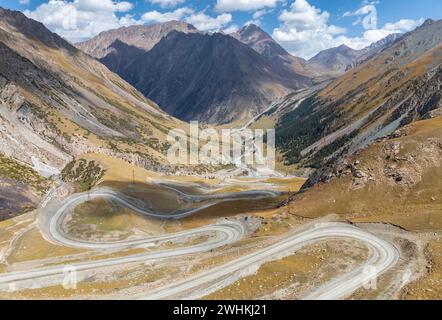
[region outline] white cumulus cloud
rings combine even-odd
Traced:
[[[133,8],[133,4],[129,2],[117,2],[109,0],[75,0],[73,3],[76,8],[80,11],[97,11],[120,12],[125,12],[130,10]]]
[[[147,12],[142,15],[141,20],[146,23],[161,23],[173,20],[180,20],[184,21],[193,25],[198,29],[202,31],[210,31],[210,32],[223,30],[225,28],[230,28],[235,26],[228,26],[232,21],[232,15],[226,13],[218,15],[214,17],[208,15],[202,11],[196,12],[191,8],[187,7],[183,7],[175,10],[166,12],[152,11]]]
[[[198,29],[202,31],[220,31],[224,27],[229,24],[232,20],[232,14],[222,14],[215,17],[211,17],[202,12],[200,12],[190,16],[185,19],[185,21],[193,25]]]
[[[264,8],[274,8],[280,0],[217,0],[215,7],[216,10],[220,12],[246,11],[258,10]]]
[[[175,7],[179,4],[181,4],[185,2],[187,0],[146,0],[149,2],[160,6],[163,8],[171,8]]]
[[[372,29],[376,29],[377,27],[378,20],[377,15],[377,10],[375,5],[379,2],[371,2],[369,3],[365,3],[364,5],[354,12],[348,12],[344,13],[344,17],[356,16],[359,18],[352,24],[355,25],[362,24],[363,27],[367,30]]]
[[[127,13],[133,9],[133,4],[126,1],[98,0],[76,0],[72,1],[62,0],[51,0],[46,3],[41,4],[34,11],[26,10],[24,14],[31,18],[39,21],[46,25],[49,29],[64,37],[72,42],[78,42],[92,37],[103,31],[129,25],[141,23]],[[126,13],[123,17],[117,17],[116,13]]]
[[[184,7],[171,11],[162,13],[155,10],[156,11],[150,11],[143,14],[141,18],[143,22],[150,23],[161,23],[174,20],[181,20],[185,17],[195,12],[192,8]]]
[[[413,30],[424,22],[423,18],[417,20],[407,19],[402,19],[394,23],[387,23],[381,28],[368,30],[363,33],[360,37],[355,37],[351,38],[343,37],[337,40],[355,49],[361,49],[388,36],[392,34],[403,33]]]
[[[387,23],[381,28],[377,27],[376,2],[365,3],[361,8],[354,12],[348,12],[343,15],[348,17],[353,16],[360,18],[357,23],[365,23],[366,29],[360,36],[354,37],[349,37],[346,35],[347,29],[329,23],[330,13],[312,5],[306,0],[294,0],[288,9],[282,11],[279,17],[280,22],[280,26],[273,31],[273,37],[278,41],[290,52],[294,55],[309,59],[320,51],[344,44],[354,49],[361,49],[391,34],[407,32],[415,28],[421,24],[424,20],[411,20],[405,19],[392,23]]]
[[[222,32],[226,34],[230,34],[238,31],[239,29],[239,27],[237,25],[233,24],[222,30]]]
[[[336,45],[336,37],[347,32],[344,28],[328,24],[330,14],[326,11],[324,11],[311,5],[305,0],[295,0],[288,10],[283,10],[279,17],[281,25],[273,31],[273,37],[287,48],[293,54],[300,57],[309,58],[320,51],[332,47]]]

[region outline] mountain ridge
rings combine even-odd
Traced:
[[[295,72],[308,76],[310,71],[306,69],[307,60],[294,56],[289,53],[267,33],[258,26],[254,24],[248,24],[236,32],[229,34],[231,36],[249,46],[262,55],[272,60],[276,63],[282,63],[291,66]]]
[[[158,43],[153,49],[140,57],[127,71],[125,78],[147,96],[156,101],[168,112],[183,120],[198,120],[210,123],[226,123],[234,120],[247,119],[262,110],[273,100],[309,82],[309,78],[296,74],[289,68],[276,65],[246,45],[229,36],[218,33],[212,34],[185,34],[178,32],[172,32]],[[148,72],[153,75],[146,79]],[[178,63],[186,60],[186,64]],[[138,66],[143,66],[143,70]]]
[[[105,31],[86,41],[78,43],[75,46],[92,56],[98,59],[102,59],[109,54],[108,48],[116,41],[118,40],[128,45],[133,46],[146,52],[153,48],[159,41],[173,31],[180,31],[186,33],[199,32],[193,25],[180,21],[173,20],[168,22],[149,25],[138,25]]]
[[[34,168],[41,173],[50,175],[60,171],[72,158],[87,152],[98,151],[137,162],[142,166],[157,166],[162,156],[162,143],[166,141],[165,130],[157,128],[181,126],[179,121],[166,114],[155,104],[145,98],[126,82],[110,71],[102,64],[82,52],[57,35],[51,32],[40,23],[28,18],[23,13],[0,9],[0,49],[2,53],[0,64],[0,99],[1,125],[0,136],[4,142],[0,148],[2,153]]]
[[[441,103],[439,89],[440,77],[442,41],[442,20],[421,27],[398,38],[393,44],[335,80],[326,87],[303,100],[296,109],[284,115],[279,122],[279,142],[283,149],[289,150],[286,155],[289,161],[320,167],[328,161],[332,162],[340,157],[357,152],[379,139],[393,133],[406,124],[423,119],[428,116],[437,116]],[[303,130],[307,125],[312,133]]]
[[[157,25],[111,30],[93,39],[88,43],[99,43],[100,61],[132,84],[146,96],[153,100],[169,113],[183,120],[198,120],[214,124],[237,120],[246,121],[267,107],[273,100],[281,97],[293,90],[309,86],[311,82],[304,69],[299,73],[293,66],[293,58],[280,47],[276,48],[286,56],[270,57],[261,54],[249,46],[229,35],[218,33],[214,34],[199,32],[191,25],[184,23],[179,25],[191,32],[180,32],[176,22]],[[178,76],[180,82],[170,73],[170,69],[184,71],[183,62],[192,66]],[[203,76],[218,84],[203,93],[202,88],[208,84],[201,80]],[[140,45],[134,39],[154,39],[159,42]],[[223,65],[236,65],[235,70],[230,68],[230,75],[221,70]],[[186,39],[193,42],[193,50],[177,38]],[[116,40],[109,44],[100,40],[107,35],[112,35],[108,39]],[[173,47],[170,43],[172,37],[181,47]],[[127,40],[123,31],[131,30],[130,36]],[[200,61],[189,60],[197,54]],[[218,80],[214,70],[223,75]],[[154,36],[147,35],[154,30]],[[267,41],[274,41],[267,35]],[[213,67],[202,69],[209,64]],[[163,34],[157,30],[167,30]],[[224,60],[220,59],[219,55],[224,55]],[[201,98],[197,103],[195,97]],[[200,110],[194,109],[197,104]],[[235,82],[237,87],[230,85]],[[80,49],[85,44],[79,44]],[[198,69],[203,73],[197,74]],[[186,50],[185,54],[179,50]],[[220,44],[225,44],[224,49]]]
[[[322,76],[327,75],[331,77],[336,77],[341,75],[374,56],[391,45],[403,35],[401,34],[392,34],[360,50],[356,50],[344,44],[340,45],[340,46],[324,50],[320,52],[306,62],[306,66],[311,72],[316,73]]]

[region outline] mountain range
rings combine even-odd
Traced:
[[[442,199],[442,21],[429,20],[406,34],[392,35],[359,51],[343,45],[319,53],[309,60],[294,57],[256,25],[248,25],[231,34],[201,32],[187,23],[174,21],[150,26],[136,26],[107,31],[84,43],[73,45],[22,13],[0,8],[0,230],[1,298],[98,298],[157,297],[167,290],[173,299],[204,292],[205,298],[301,298],[315,290],[325,296],[353,299],[441,299]],[[232,129],[234,133],[252,129],[275,128],[277,148],[276,170],[254,170],[245,165],[174,165],[167,160],[172,141],[167,137],[171,129],[181,129],[189,136],[189,120],[201,120],[201,129]],[[359,270],[373,261],[392,267],[379,275],[378,288],[359,288]],[[80,290],[61,288],[58,278],[65,263],[84,266]],[[301,238],[312,230],[321,239],[329,233],[331,241],[321,241],[311,246]],[[242,278],[241,265],[252,256],[254,274]],[[151,256],[164,255],[165,263],[147,263]],[[343,281],[355,287],[340,289],[343,271],[351,270]],[[298,256],[286,251],[307,244]],[[228,259],[228,270],[223,276],[218,274]],[[268,259],[268,251],[286,253]],[[191,257],[176,257],[195,248]],[[201,278],[209,286],[201,290]],[[179,270],[180,278],[168,277]],[[294,268],[301,277],[293,277]]]
[[[165,24],[124,28],[103,33],[88,41],[77,46],[96,58],[134,86],[146,96],[156,102],[168,113],[182,120],[197,120],[213,124],[221,124],[244,121],[264,110],[270,103],[294,90],[311,86],[312,80],[296,58],[292,57],[266,34],[260,29],[249,27],[243,29],[236,35],[241,41],[232,36],[219,33],[210,34],[197,31],[193,26],[173,21]],[[250,32],[266,38],[267,42],[254,47],[244,39]]]
[[[264,32],[261,28],[254,24],[248,24],[236,32],[229,35],[249,46],[264,57],[271,59],[274,63],[279,64],[287,65],[293,68],[296,73],[311,77],[311,71],[306,68],[307,62],[305,59],[293,56],[289,53],[271,37],[268,33]]]
[[[40,196],[36,190],[47,184],[45,177],[59,174],[73,159],[89,152],[97,153],[125,160],[142,167],[158,170],[171,170],[164,162],[168,144],[165,137],[171,128],[185,128],[186,124],[175,117],[186,120],[198,119],[212,124],[243,123],[247,119],[255,128],[270,122],[276,127],[278,148],[284,156],[284,164],[317,169],[305,187],[309,187],[337,176],[340,160],[365,150],[381,139],[399,134],[407,125],[426,120],[436,124],[441,113],[441,55],[442,22],[429,20],[416,30],[400,36],[394,35],[359,52],[343,46],[323,52],[308,61],[293,57],[258,27],[250,25],[231,35],[202,33],[186,23],[171,22],[163,25],[129,27],[103,33],[88,42],[75,46],[19,12],[0,9],[0,116],[1,160],[7,167],[20,168],[0,173],[11,187],[8,194],[26,194],[23,203],[34,203]],[[318,82],[319,68],[343,74],[333,79],[330,74],[327,81]],[[19,176],[35,181],[34,187],[25,185]],[[315,75],[311,67],[321,64]],[[11,175],[13,171],[27,174]],[[82,47],[88,55],[77,48]]]
[[[162,166],[165,157],[166,137],[169,129],[184,126],[181,122],[163,112],[159,107],[95,59],[84,53],[57,35],[45,28],[43,24],[27,18],[23,13],[0,8],[0,147],[1,161],[9,166],[2,168],[0,178],[8,181],[6,189],[2,188],[2,194],[9,194],[14,208],[20,206],[16,199],[23,199],[23,206],[34,202],[43,193],[46,177],[59,174],[64,167],[79,155],[90,152],[94,152],[122,159],[141,166],[154,168]],[[0,205],[3,208],[11,208],[11,201],[5,200],[6,204]],[[25,177],[31,177],[35,184],[30,184]],[[13,197],[18,192],[21,196]]]
[[[338,47],[325,50],[320,52],[307,62],[307,68],[310,70],[311,74],[316,74],[320,76],[327,76],[331,78],[340,76],[350,69],[358,65],[374,56],[393,43],[402,35],[400,34],[392,34],[381,40],[372,44],[364,49],[358,50],[353,49],[345,45],[342,45]]]
[[[393,35],[362,50],[354,50],[346,46],[330,49],[320,53],[308,61],[290,54],[283,48],[268,34],[254,24],[248,24],[236,32],[227,35],[220,33],[211,34],[198,31],[195,27],[184,22],[173,21],[165,23],[145,26],[132,26],[104,32],[85,42],[77,44],[77,47],[96,58],[135,87],[147,97],[157,103],[168,113],[184,121],[195,120],[212,124],[241,123],[262,112],[274,101],[292,92],[336,77],[378,52],[395,40],[397,36]]]
[[[441,105],[440,97],[442,52],[442,21],[427,20],[421,27],[398,38],[388,47],[335,80],[321,90],[313,91],[294,101],[289,101],[285,108],[290,111],[278,116],[277,125],[279,145],[286,151],[288,161],[292,163],[301,163],[319,168],[330,162],[363,149],[374,142],[393,133],[405,125],[415,121],[437,116]]]

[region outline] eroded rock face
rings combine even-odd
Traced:
[[[9,111],[15,112],[22,106],[25,101],[24,96],[20,92],[18,87],[12,83],[8,81],[0,75],[0,102],[7,106]]]
[[[364,153],[346,157],[329,164],[312,175],[303,188],[304,190],[312,187],[320,183],[329,183],[333,180],[349,176],[351,182],[347,188],[353,190],[360,189],[371,183],[378,184],[386,183],[393,187],[396,186],[405,189],[409,189],[422,181],[424,173],[430,168],[439,168],[442,164],[442,137],[432,137],[420,142],[413,142],[411,147],[409,146],[410,151],[404,152],[405,148],[404,143],[385,139],[377,143],[375,150],[380,150],[376,157],[369,160],[359,160]]]
[[[391,160],[396,160],[397,157],[401,149],[401,143],[399,142],[388,142],[384,147],[384,152],[386,155],[386,159]]]
[[[371,174],[359,169],[355,169],[353,173],[352,185],[352,189],[359,189],[365,186],[369,181],[373,181],[375,180],[374,178]]]
[[[168,129],[185,125],[163,112],[151,101],[96,60],[82,52],[57,35],[51,32],[40,23],[28,18],[21,12],[0,9],[0,154],[15,159],[32,167],[45,176],[58,174],[72,158],[86,152],[97,152],[114,156],[149,169],[162,169]]]
[[[346,158],[342,158],[334,162],[324,166],[320,169],[313,173],[307,181],[302,188],[304,190],[310,188],[319,183],[329,183],[332,179],[350,174],[351,174],[354,169],[354,165],[350,161],[350,160]]]
[[[423,118],[426,119],[430,119],[442,116],[442,107],[440,108],[438,108],[427,113],[425,117]]]
[[[398,157],[400,150],[400,143],[396,142],[388,144],[385,149],[388,153],[386,158],[387,162],[384,169],[384,175],[389,179],[390,183],[405,187],[410,187],[422,181],[422,175],[425,170],[430,167],[438,167],[442,162],[442,145],[441,140],[439,137],[429,138],[424,142],[417,145],[415,150]]]

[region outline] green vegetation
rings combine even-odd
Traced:
[[[277,126],[277,134],[276,141],[277,147],[284,156],[285,162],[290,165],[300,163],[303,157],[300,152],[320,139],[325,137],[331,132],[338,130],[344,126],[348,115],[346,111],[338,107],[343,103],[342,99],[332,103],[328,101],[321,100],[317,95],[313,96],[303,101],[297,109],[286,114],[282,117]],[[343,142],[348,141],[349,137],[346,136],[336,143],[331,144],[314,159],[312,165],[317,167],[319,162],[323,157],[331,154],[338,149],[343,146]]]
[[[301,151],[322,136],[322,124],[324,115],[319,112],[315,112],[315,108],[319,105],[319,101],[315,95],[303,101],[297,109],[284,115],[278,124],[276,143],[278,148],[283,152],[285,160],[290,164],[298,163],[302,159]]]
[[[14,180],[29,186],[37,192],[37,193],[42,194],[46,193],[50,188],[51,184],[51,180],[45,178],[41,176],[35,171],[31,167],[21,164],[14,160],[0,155],[0,177]]]
[[[315,154],[312,159],[311,159],[307,165],[308,166],[317,169],[321,168],[323,164],[325,158],[329,157],[330,156],[338,150],[344,147],[346,143],[347,143],[357,136],[358,132],[359,131],[355,131],[351,133],[346,135],[327,145],[317,152]]]
[[[67,182],[71,182],[75,184],[76,188],[79,192],[90,190],[103,176],[105,172],[100,166],[93,161],[88,161],[84,159],[74,160],[67,165],[66,166],[61,173],[61,177],[63,181]]]

